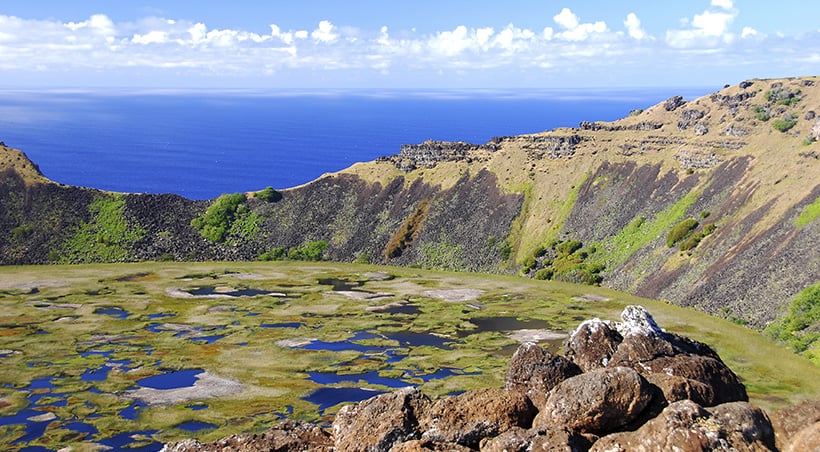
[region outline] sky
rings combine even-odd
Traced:
[[[160,0],[0,0],[0,88],[240,88],[271,89],[294,88],[417,89],[489,88],[500,89],[539,88],[719,87],[751,79],[820,74],[820,2],[813,0],[687,0],[665,1],[631,0],[527,0],[506,2],[466,0],[347,0],[254,1]]]

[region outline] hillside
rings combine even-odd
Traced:
[[[172,260],[182,261],[302,258],[317,254],[327,259],[499,273],[519,273],[525,266],[527,275],[576,282],[591,282],[647,297],[665,300],[761,327],[783,313],[791,298],[820,279],[820,144],[820,76],[776,80],[750,80],[689,102],[677,97],[614,122],[588,122],[569,128],[512,137],[498,137],[485,144],[427,142],[403,147],[398,154],[355,166],[281,193],[259,193],[207,202],[191,201],[175,195],[114,194],[46,182],[20,152],[2,146],[0,210],[0,262],[25,263]],[[191,223],[200,216],[199,231]]]

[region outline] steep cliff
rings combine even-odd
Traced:
[[[585,248],[564,258],[574,266],[583,261],[601,270],[603,285],[763,325],[780,314],[789,300],[803,288],[820,280],[820,145],[820,124],[815,112],[820,110],[820,76],[775,80],[752,80],[691,101],[676,97],[612,123],[584,122],[577,127],[514,137],[498,137],[485,144],[429,142],[404,146],[397,155],[362,164],[286,191],[273,199],[248,194],[222,216],[224,233],[216,242],[204,238],[190,223],[216,204],[167,195],[116,194],[59,185],[45,180],[21,152],[0,146],[0,229],[0,261],[6,264],[116,260],[252,260],[266,253],[275,257],[319,241],[327,242],[324,258],[342,261],[363,261],[468,271],[517,273],[525,261],[535,262],[531,272],[552,262],[544,250],[566,240],[579,241]]]

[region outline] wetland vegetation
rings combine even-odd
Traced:
[[[581,320],[596,317],[615,320],[626,304],[644,304],[667,329],[710,344],[747,385],[752,402],[769,409],[820,395],[819,369],[760,333],[702,313],[601,288],[511,277],[429,271],[407,268],[320,262],[288,261],[240,263],[155,263],[4,268],[0,276],[0,447],[51,450],[79,443],[157,449],[163,442],[188,437],[211,441],[232,433],[262,431],[283,417],[324,422],[345,402],[358,401],[402,386],[415,385],[434,398],[476,388],[501,386],[511,354],[522,340],[535,340],[557,352],[564,338]]]

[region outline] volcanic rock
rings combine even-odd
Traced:
[[[422,439],[444,442],[452,442],[470,447],[477,448],[482,438],[495,436],[514,427],[529,427],[535,414],[535,410],[529,399],[523,393],[494,388],[485,388],[442,399],[436,402],[431,409],[426,410],[419,423],[422,431]]]
[[[418,417],[433,404],[430,399],[416,388],[408,387],[394,392],[376,396],[354,405],[346,405],[339,410],[332,425],[333,434],[337,450],[352,451],[387,451],[396,444],[418,438]]]
[[[522,392],[527,395],[536,407],[542,407],[546,402],[549,391],[558,384],[570,377],[580,374],[581,370],[577,365],[560,356],[555,355],[533,343],[529,342],[520,346],[513,356],[505,378],[505,390]]]
[[[557,385],[551,392],[547,401],[534,420],[533,427],[546,429],[552,426],[562,426],[574,430],[598,434],[616,431],[636,418],[649,403],[653,393],[647,381],[634,370],[626,367],[615,367],[594,370],[568,379]]]

